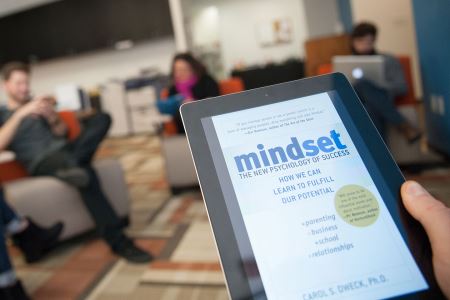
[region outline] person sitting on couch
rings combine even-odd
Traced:
[[[65,181],[78,189],[81,195],[85,205],[95,222],[98,233],[108,244],[114,253],[132,262],[147,262],[151,260],[152,256],[135,245],[123,232],[120,220],[103,192],[97,174],[90,164],[98,146],[104,138],[110,126],[111,120],[108,114],[101,113],[95,114],[85,121],[80,135],[75,141],[69,142],[66,137],[67,127],[55,111],[51,100],[47,97],[30,97],[30,72],[28,66],[14,61],[4,66],[3,71],[4,89],[8,98],[7,106],[0,109],[0,150],[8,149],[16,153],[17,158],[25,167],[31,176],[53,176]]]
[[[3,192],[0,188],[0,299],[9,300],[24,300],[29,299],[20,282],[17,278],[8,255],[6,244],[6,236],[11,236],[15,245],[23,252],[25,259],[28,263],[36,262],[52,249],[56,244],[63,228],[63,224],[59,222],[48,228],[43,228],[34,223],[30,218],[24,218],[19,216],[5,201]]]
[[[209,75],[204,65],[189,53],[182,53],[175,55],[172,62],[171,73],[172,85],[169,90],[169,96],[173,96],[178,94],[182,95],[184,99],[183,102],[193,101],[211,97],[219,96],[219,88],[218,84],[211,75]],[[175,120],[177,127],[179,133],[185,133],[180,114],[178,112],[175,116]]]
[[[353,85],[364,104],[371,118],[381,135],[385,138],[386,124],[389,123],[395,126],[410,143],[417,141],[421,136],[421,132],[409,123],[400,113],[396,108],[394,101],[395,97],[403,95],[407,92],[407,85],[401,65],[397,58],[389,54],[377,52],[375,46],[377,34],[377,29],[375,25],[367,22],[363,22],[356,25],[353,30],[351,36],[351,50],[354,55],[382,55],[384,59],[386,82],[383,86],[378,85],[370,80],[362,78]]]

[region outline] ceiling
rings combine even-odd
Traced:
[[[15,13],[21,11],[29,9],[33,7],[37,6],[51,2],[57,1],[61,1],[59,0],[0,0],[0,17],[1,17]]]

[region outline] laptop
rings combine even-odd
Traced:
[[[337,56],[333,57],[333,71],[336,72],[343,73],[349,81],[353,84],[356,80],[363,79],[367,79],[379,85],[384,85],[385,81],[384,57],[380,55],[350,55],[346,56]]]

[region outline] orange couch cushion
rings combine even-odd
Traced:
[[[64,121],[68,128],[68,134],[67,136],[70,141],[74,140],[80,135],[81,131],[81,127],[79,121],[75,112],[71,111],[60,111],[59,114],[60,118]]]
[[[244,86],[243,80],[237,77],[233,77],[228,79],[220,81],[219,84],[219,90],[221,95],[225,95],[233,93],[237,93],[242,91],[245,89]]]
[[[24,167],[19,163],[16,161],[10,161],[12,162],[8,162],[0,163],[0,184],[4,183],[5,182],[14,180],[28,176],[28,174]]]
[[[332,64],[328,64],[327,62],[327,64],[323,64],[318,67],[317,71],[317,75],[321,75],[328,74],[333,72],[333,69]]]
[[[413,105],[417,102],[414,89],[414,83],[412,73],[411,65],[411,61],[409,57],[407,56],[399,56],[398,58],[400,63],[402,66],[404,72],[405,80],[406,80],[408,89],[406,94],[402,96],[397,97],[395,101],[397,105]]]
[[[164,122],[162,126],[163,126],[162,133],[165,136],[172,136],[177,134],[178,132],[177,126],[174,120],[169,120],[171,121]],[[169,89],[167,88],[165,88],[161,90],[160,95],[160,99],[163,100],[167,99],[169,96]]]

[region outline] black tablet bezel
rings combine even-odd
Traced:
[[[337,109],[339,114],[348,114],[351,118],[351,124],[343,123],[346,127],[350,126],[355,131],[358,141],[354,141],[359,152],[363,146],[371,158],[364,162],[370,173],[376,172],[379,177],[383,179],[381,184],[385,193],[391,193],[396,202],[386,204],[409,247],[412,251],[414,257],[431,288],[436,289],[434,276],[430,270],[431,256],[423,245],[429,243],[422,229],[406,212],[400,200],[400,187],[405,180],[403,176],[352,87],[343,74],[339,73],[334,73],[328,75],[313,77],[237,93],[189,103],[182,106],[180,110],[195,164],[200,184],[220,256],[230,294],[233,299],[251,299],[257,296],[265,297],[264,290],[257,294],[254,288],[250,286],[246,273],[248,268],[241,259],[237,239],[228,211],[227,207],[202,123],[202,119],[214,116],[299,98],[325,92],[336,91],[338,99],[333,99],[334,105],[337,100],[343,107]],[[409,299],[411,295],[428,295],[430,290],[399,296],[394,299]],[[245,227],[242,222],[239,226],[240,230],[246,234]],[[407,231],[414,227],[413,236]],[[239,257],[240,265],[235,264]],[[351,134],[353,140],[356,137]]]

